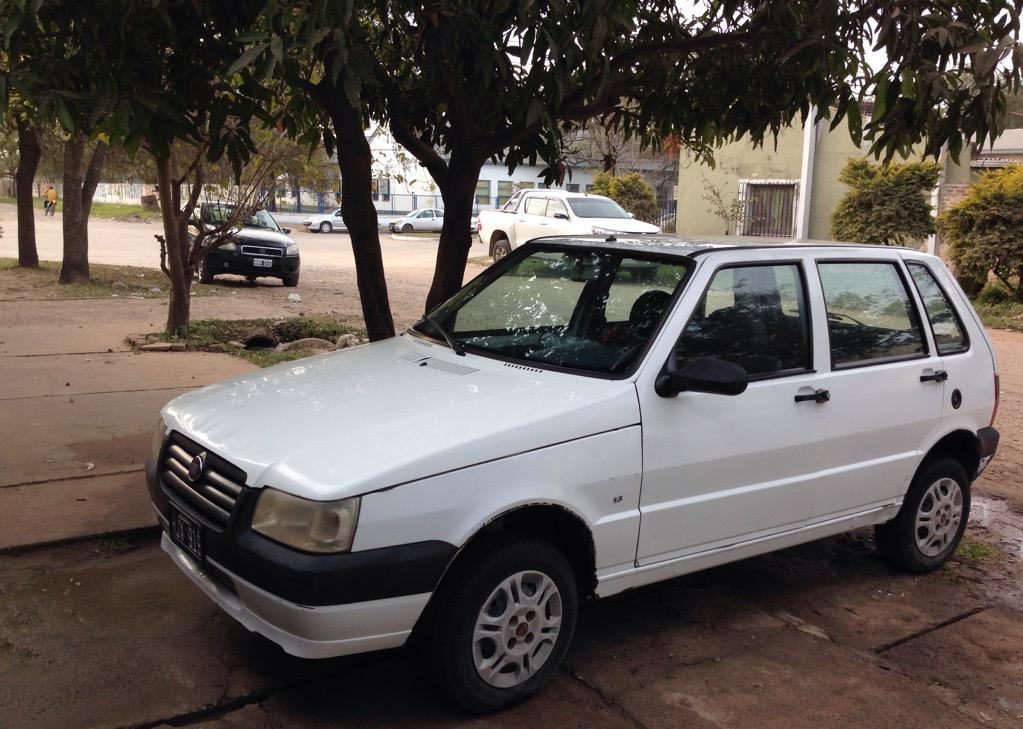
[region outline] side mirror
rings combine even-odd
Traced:
[[[662,397],[673,397],[684,391],[701,392],[725,395],[739,395],[747,389],[749,376],[744,368],[733,363],[710,357],[696,358],[681,368],[677,367],[677,354],[673,351],[655,382],[655,391]]]
[[[627,213],[629,218],[633,218],[634,219],[636,217],[634,213],[629,212]]]
[[[568,214],[563,212],[556,212],[552,215],[555,219],[568,220],[570,219]]]

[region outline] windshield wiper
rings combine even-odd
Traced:
[[[438,322],[428,315],[424,315],[419,323],[426,322],[432,325],[435,330],[440,333],[448,345],[457,356],[465,356],[463,345],[441,326]]]

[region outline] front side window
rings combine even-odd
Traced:
[[[833,366],[868,364],[872,362],[923,356],[926,352],[922,329],[908,291],[895,262],[820,262],[818,268],[826,305],[832,362]]]
[[[530,363],[544,364],[609,375],[624,373],[631,368],[666,314],[673,295],[685,279],[688,269],[686,259],[637,256],[622,251],[566,249],[537,250],[507,266],[496,266],[478,278],[430,315],[469,351]],[[416,330],[435,339],[437,334],[427,322],[416,326]]]
[[[933,332],[938,353],[943,355],[962,352],[968,349],[969,341],[964,328],[950,300],[928,267],[920,263],[907,263],[908,268],[923,302]]]
[[[810,351],[810,324],[801,268],[796,264],[726,267],[717,272],[681,337],[677,349],[680,366],[698,357],[712,357],[740,365],[752,376],[767,376],[811,370]]]
[[[548,202],[546,213],[547,217],[553,218],[560,214],[566,218],[568,217],[568,211],[564,203],[560,200],[552,197]]]

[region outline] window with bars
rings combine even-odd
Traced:
[[[798,192],[798,182],[790,180],[742,180],[739,184],[739,198],[742,209],[738,234],[750,236],[779,237],[789,237],[795,235],[795,210]]]
[[[376,201],[389,201],[391,194],[391,182],[390,178],[374,178],[372,181],[372,198]]]
[[[514,191],[514,183],[510,180],[502,180],[497,182],[497,203],[499,206],[504,204],[510,198]]]
[[[490,180],[478,180],[476,188],[476,195],[475,195],[477,204],[484,205],[489,205],[491,201],[490,198]]]

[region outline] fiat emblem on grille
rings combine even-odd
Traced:
[[[202,452],[194,457],[189,464],[187,475],[188,475],[189,481],[194,482],[200,478],[205,469],[205,461],[206,453]]]

